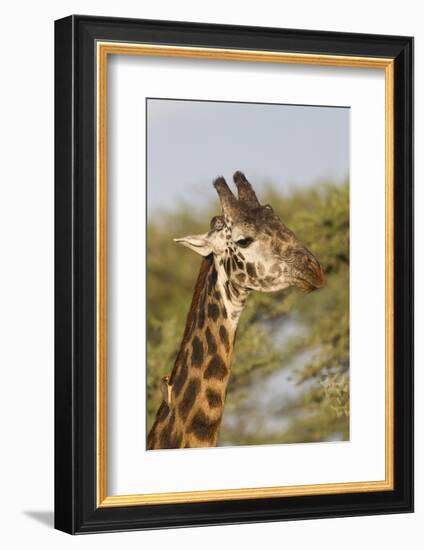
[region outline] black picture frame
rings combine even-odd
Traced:
[[[257,522],[407,512],[413,511],[413,39],[408,37],[172,22],[72,15],[55,22],[55,528],[72,534],[141,529]],[[95,45],[98,40],[161,44],[292,52],[341,56],[384,57],[394,59],[394,314],[394,490],[369,492],[139,506],[97,507],[96,454],[96,163]]]

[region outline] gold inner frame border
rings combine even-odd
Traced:
[[[153,504],[164,504],[315,495],[384,491],[394,490],[394,265],[394,60],[390,58],[379,58],[230,49],[173,46],[132,43],[96,41],[97,82],[96,97],[97,104],[96,121],[97,139],[96,158],[97,174],[96,180],[97,200],[96,215],[97,249],[96,262],[97,284],[96,306],[97,318],[96,352],[97,408],[96,435],[97,507],[139,506]],[[109,55],[129,55],[257,62],[359,68],[384,69],[385,77],[385,315],[385,480],[373,481],[266,487],[206,490],[200,491],[119,495],[109,496],[107,490],[107,153],[107,64]]]

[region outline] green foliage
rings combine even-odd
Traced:
[[[231,377],[220,437],[220,445],[307,442],[349,438],[349,187],[347,182],[341,185],[325,183],[283,194],[270,184],[261,196],[262,203],[270,203],[284,221],[322,263],[328,282],[323,289],[309,294],[292,289],[276,293],[252,293],[239,323]],[[179,347],[200,263],[199,256],[174,244],[171,238],[205,231],[211,217],[220,211],[217,202],[209,212],[195,212],[181,205],[172,213],[163,213],[148,222],[147,332],[148,336],[148,427],[152,424],[157,409],[160,403],[159,382],[162,376],[170,373]],[[281,385],[281,398],[278,384],[268,384],[274,375]]]

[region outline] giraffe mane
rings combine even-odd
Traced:
[[[211,254],[203,258],[195,285],[195,286],[191,303],[187,318],[185,329],[182,342],[183,346],[186,342],[190,333],[192,325],[196,322],[195,316],[196,310],[199,300],[201,291],[204,287],[208,273],[210,267],[213,262],[213,255]]]
[[[189,339],[193,326],[196,321],[196,312],[200,297],[201,292],[205,285],[208,272],[213,261],[213,257],[211,253],[209,256],[203,258],[195,285],[192,299],[187,318],[180,349],[176,358],[169,382],[172,385],[176,370],[175,367],[179,362],[181,358],[183,348]]]

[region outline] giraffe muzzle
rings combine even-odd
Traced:
[[[323,288],[326,282],[325,276],[322,267],[318,261],[309,251],[306,250],[299,254],[295,267],[295,273],[294,277],[296,286],[308,292]]]

